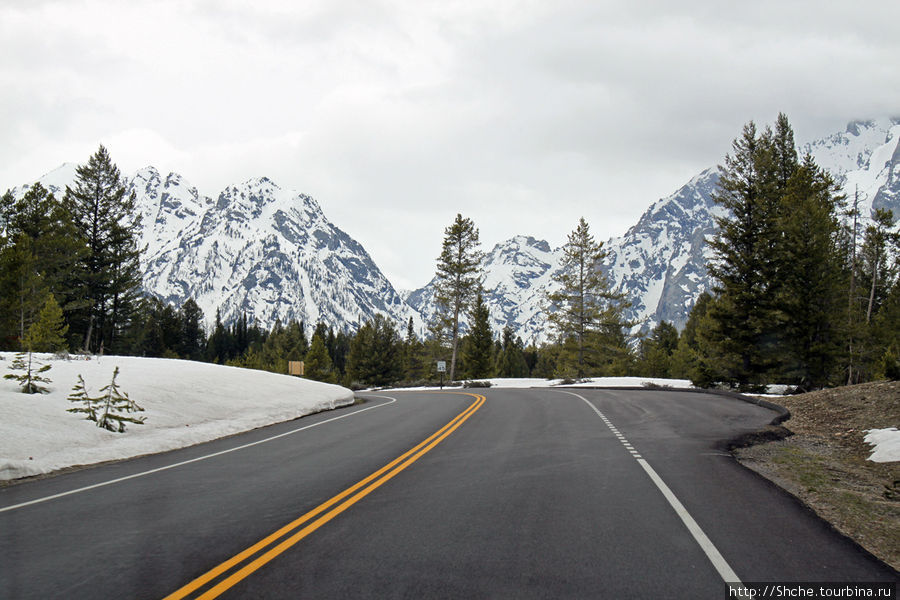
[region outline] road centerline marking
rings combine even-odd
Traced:
[[[621,442],[632,454],[636,461],[650,478],[686,527],[712,564],[725,583],[731,586],[740,588],[743,584],[737,575],[699,525],[664,481],[646,460],[639,455],[627,441],[624,436],[620,436],[618,432],[608,419],[595,405],[579,394],[562,390],[555,391],[571,395],[583,400],[602,419],[610,430],[614,432]]]
[[[474,398],[474,402],[440,429],[400,456],[368,476],[272,534],[210,570],[164,598],[164,600],[181,600],[256,555],[252,560],[201,595],[197,596],[198,600],[210,600],[217,597],[327,523],[418,460],[452,433],[483,405],[486,400],[484,395],[463,393]],[[264,549],[277,543],[274,547],[261,554]],[[303,528],[291,535],[294,531],[306,524]]]

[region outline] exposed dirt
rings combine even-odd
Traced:
[[[792,417],[782,425],[794,435],[768,443],[762,435],[759,444],[736,449],[735,454],[740,461],[799,498],[833,526],[894,568],[900,570],[900,462],[878,463],[867,460],[873,448],[863,441],[866,430],[900,426],[900,382],[879,382],[824,390],[773,400],[791,411]],[[773,427],[770,437],[779,437]]]

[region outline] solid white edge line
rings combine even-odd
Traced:
[[[268,442],[321,425],[394,403],[397,399],[386,396],[370,395],[379,398],[386,398],[390,401],[318,422],[264,439],[214,453],[126,476],[60,493],[5,507],[0,507],[0,513],[9,511],[79,493],[152,474],[212,458]]]
[[[687,528],[706,555],[725,583],[734,588],[740,588],[743,584],[736,574],[715,546],[667,485],[645,459],[637,457],[635,458],[663,495]],[[604,416],[595,405],[579,394],[561,390],[555,391],[571,395],[580,399],[593,409],[595,413],[604,419]]]
[[[703,550],[724,581],[729,584],[743,585],[741,581],[718,550],[667,485],[650,465],[643,458],[638,458],[637,461],[649,476],[681,519],[699,545]]]

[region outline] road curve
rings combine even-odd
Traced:
[[[817,581],[896,581],[897,574],[839,535],[792,498],[718,449],[721,441],[761,427],[774,417],[770,410],[727,397],[646,390],[489,389],[478,394],[406,392],[372,394],[364,405],[321,414],[180,451],[88,469],[0,489],[0,598],[264,598],[471,598],[728,598],[727,581],[762,582]],[[214,575],[180,596],[178,592],[212,571]]]

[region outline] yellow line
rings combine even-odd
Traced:
[[[198,598],[204,600],[215,598],[341,513],[423,456],[454,431],[484,404],[486,398],[480,395],[468,394],[477,400],[439,430],[417,445],[375,472],[262,540],[212,569],[168,596],[163,600],[180,600],[230,569],[291,532],[352,494],[357,493],[292,536],[227,578]],[[369,486],[358,492],[363,486]]]

